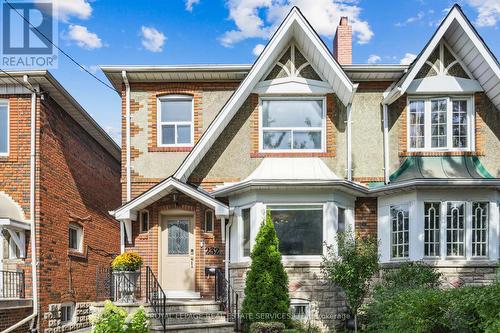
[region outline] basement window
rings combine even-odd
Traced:
[[[61,323],[64,324],[70,323],[73,319],[74,313],[74,305],[72,304],[63,304],[61,307]]]
[[[292,299],[290,303],[291,311],[291,315],[293,320],[306,320],[310,319],[310,302],[306,300],[300,299]]]

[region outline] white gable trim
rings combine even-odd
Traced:
[[[332,76],[323,75],[344,105],[348,105],[352,100],[355,91],[355,87],[322,41],[298,9],[294,7],[282,23],[252,67],[248,74],[198,142],[173,176],[182,181],[186,181],[191,173],[244,102],[258,82],[275,62],[282,50],[289,45],[293,36],[298,44],[310,43],[310,51],[301,48],[304,56],[311,61],[312,67],[332,71]],[[308,53],[315,52],[315,57],[311,57]],[[317,66],[321,62],[322,66]]]
[[[390,104],[404,94],[408,89],[412,83],[415,77],[427,60],[434,49],[444,37],[446,33],[454,21],[458,23],[474,46],[478,51],[480,55],[488,65],[494,76],[500,81],[500,67],[495,58],[487,48],[483,41],[478,35],[458,5],[455,5],[450,11],[434,35],[415,61],[414,65],[410,68],[410,72],[389,92],[383,103]],[[492,99],[499,96],[498,94],[491,96],[495,87],[488,89],[484,89],[488,96]],[[448,47],[457,60],[460,60],[460,56],[457,56],[452,48]],[[469,72],[469,68],[464,64],[460,62],[464,69]],[[500,109],[500,97],[496,104],[497,109]]]
[[[481,85],[475,80],[468,79],[444,75],[438,75],[412,81],[407,90],[407,93],[412,94],[418,94],[451,93],[471,93],[483,91]]]
[[[135,220],[137,216],[137,212],[160,199],[169,193],[173,190],[177,190],[194,199],[214,209],[216,216],[228,217],[229,213],[229,208],[209,195],[175,179],[170,177],[157,185],[124,205],[113,212],[109,212],[118,220]]]
[[[333,89],[328,83],[320,81],[307,79],[296,77],[289,77],[266,81],[262,81],[257,84],[252,92],[259,94],[323,94],[332,93]]]

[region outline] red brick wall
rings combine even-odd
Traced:
[[[6,329],[22,320],[32,314],[33,310],[32,306],[24,306],[22,307],[15,307],[3,309],[0,309],[0,331],[4,331]],[[30,325],[30,321],[15,330],[10,332],[17,333],[24,333],[29,331]]]
[[[355,203],[355,210],[354,214],[355,220],[355,231],[362,236],[372,235],[377,236],[377,198],[365,198],[357,197]]]
[[[39,116],[40,122],[39,153],[39,218],[37,224],[37,238],[39,257],[38,269],[40,313],[47,312],[49,304],[71,301],[78,302],[95,300],[95,270],[98,265],[109,266],[112,256],[120,252],[119,224],[107,212],[120,205],[120,164],[86,132],[63,110],[48,98],[42,103]],[[70,222],[80,224],[83,228],[83,253],[77,254],[68,252],[68,227]],[[41,327],[47,327],[47,320],[41,318]]]

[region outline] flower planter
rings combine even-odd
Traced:
[[[140,271],[113,271],[114,295],[114,301],[121,303],[132,303],[136,302],[135,294],[138,289],[139,291],[138,283],[140,275]]]

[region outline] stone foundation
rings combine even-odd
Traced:
[[[308,301],[310,304],[310,321],[320,327],[325,331],[329,331],[342,325],[347,315],[347,307],[344,300],[345,296],[340,287],[336,286],[325,280],[321,272],[320,262],[283,262],[288,275],[289,281],[289,290],[291,299],[299,299]],[[249,267],[249,263],[240,263],[236,264],[230,264],[230,277],[231,283],[240,297],[240,301],[244,299],[245,274]]]
[[[65,324],[61,323],[61,308],[62,304],[49,304],[49,311],[43,314],[43,318],[48,321],[48,327],[43,331],[46,333],[55,333],[70,332],[92,326],[90,325],[89,319],[91,303],[76,303],[74,313],[73,320],[70,322]]]

